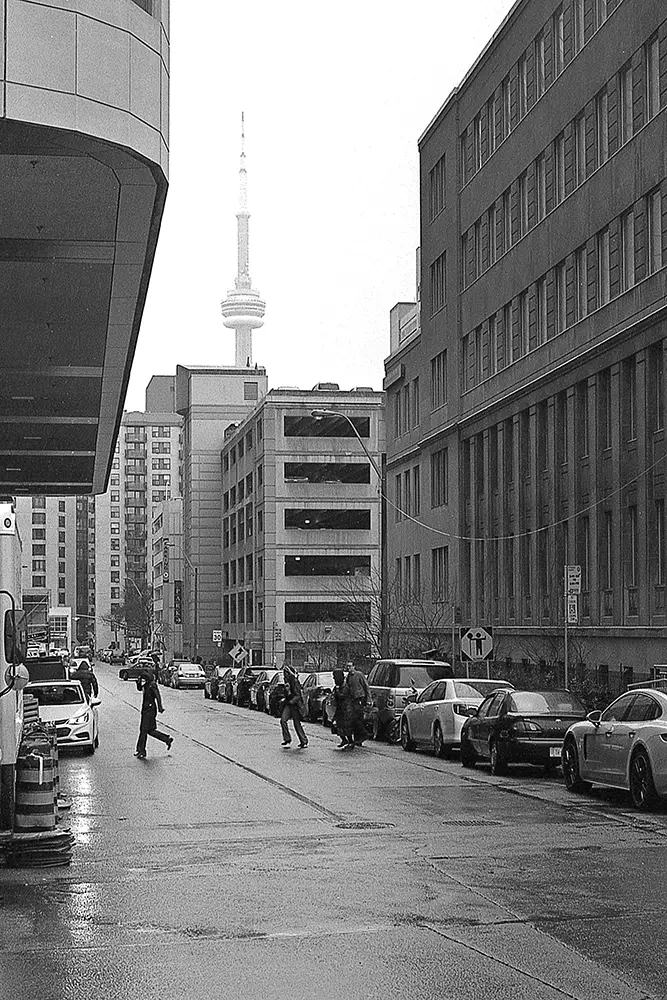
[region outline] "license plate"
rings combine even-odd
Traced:
[[[550,749],[550,758],[561,758],[561,747],[556,747],[552,746]]]

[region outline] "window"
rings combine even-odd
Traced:
[[[445,207],[446,201],[446,186],[445,155],[443,155],[431,170],[429,176],[430,206],[430,216],[431,220],[435,219]]]
[[[431,566],[432,600],[435,602],[443,602],[448,599],[449,585],[449,559],[448,546],[441,547],[432,549],[431,556]]]
[[[513,353],[512,309],[511,303],[507,303],[503,308],[503,328],[505,339],[505,363],[510,364],[514,360]]]
[[[412,391],[411,395],[412,399],[412,404],[411,425],[415,427],[419,426],[420,420],[420,404],[419,381],[419,376],[412,380]]]
[[[649,348],[649,361],[647,374],[650,381],[650,397],[649,402],[652,414],[652,424],[653,430],[661,430],[664,426],[664,362],[663,343],[660,341]]]
[[[46,548],[45,544],[32,544],[32,553],[33,557],[35,556],[46,555]]]
[[[488,258],[487,265],[491,266],[495,263],[497,251],[496,244],[496,207],[495,203],[487,211],[488,252]]]
[[[469,368],[470,336],[467,334],[463,336],[461,343],[461,377],[462,391],[466,392],[470,386],[469,381],[470,377]]]
[[[528,108],[527,68],[527,60],[525,54],[519,58],[517,66],[518,76],[518,100],[519,118],[521,119],[526,115]]]
[[[462,183],[464,185],[466,184],[468,179],[467,160],[467,130],[460,138],[460,163]]]
[[[413,513],[412,506],[411,475],[410,470],[406,470],[403,475],[404,483],[404,500],[403,507],[406,514],[410,515]]]
[[[545,49],[545,37],[543,31],[537,35],[534,44],[535,78],[537,100],[543,95],[546,88],[546,72]]]
[[[402,398],[401,411],[402,409],[403,430],[407,432],[410,428],[411,405],[410,407],[411,395],[411,387],[409,382],[405,384],[400,392]]]
[[[118,571],[111,571],[110,574],[110,582],[113,583],[119,583],[120,581],[120,572]]]
[[[495,103],[494,96],[488,99],[486,106],[487,145],[488,156],[492,156],[495,151],[496,147],[495,108]]]
[[[284,437],[331,437],[352,438],[356,436],[347,418],[340,416],[317,417],[305,416],[284,416]],[[366,438],[370,436],[370,417],[349,416],[359,437]],[[261,485],[260,479],[257,485]]]
[[[567,323],[567,296],[566,273],[566,262],[562,262],[555,267],[555,315],[556,329],[557,333],[561,333],[566,329]]]
[[[46,572],[46,559],[32,559],[32,568],[33,572]]]
[[[653,274],[662,267],[662,214],[661,191],[657,189],[648,194],[646,201],[647,237],[647,274]]]
[[[586,247],[582,246],[575,251],[574,269],[575,273],[575,321],[579,321],[587,315],[587,266]]]
[[[58,519],[58,526],[64,528],[66,524],[66,520],[65,516],[59,516]]]
[[[606,228],[597,234],[597,253],[598,275],[598,306],[602,306],[608,302],[610,297],[610,267],[609,244],[609,230]]]
[[[575,118],[574,125],[574,161],[575,185],[578,186],[585,182],[586,176],[586,142],[585,115],[582,113]]]
[[[647,121],[654,117],[660,109],[660,83],[659,60],[659,44],[657,33],[645,45],[646,98],[645,105],[645,117]]]
[[[46,509],[46,498],[43,496],[32,496],[32,509]]]
[[[655,501],[656,515],[656,536],[655,540],[656,552],[656,585],[664,585],[665,581],[665,506],[664,499],[659,499]]]
[[[527,292],[522,292],[519,297],[518,303],[519,337],[519,357],[523,356],[528,353],[529,337],[529,301]]]
[[[421,559],[420,554],[415,554],[413,557],[413,568],[412,585],[414,598],[418,600],[421,596]]]
[[[448,461],[448,448],[443,448],[431,454],[431,507],[433,508],[448,504],[448,482],[449,478]]]
[[[32,575],[32,588],[46,588],[46,576],[36,576]]]
[[[495,314],[488,318],[488,347],[489,369],[490,376],[496,374],[498,367],[498,359],[496,318]]]
[[[627,508],[627,535],[628,547],[627,570],[627,583],[629,587],[636,587],[638,578],[638,534],[637,507],[632,505]]]
[[[482,148],[482,123],[481,114],[477,114],[473,121],[473,170],[477,171],[481,168],[482,162],[481,152]]]
[[[502,220],[503,242],[503,251],[506,252],[511,248],[512,242],[511,207],[511,194],[509,188],[502,194]]]
[[[412,475],[412,489],[413,509],[412,513],[419,516],[421,507],[421,491],[420,470],[420,466],[413,466]]]
[[[519,176],[518,183],[518,208],[519,230],[519,238],[523,237],[528,232],[528,195],[527,172],[525,171]]]
[[[611,374],[609,369],[605,369],[598,375],[599,401],[600,412],[599,417],[599,423],[600,443],[602,448],[611,448],[612,424]]]
[[[400,521],[403,516],[402,478],[400,473],[395,476],[395,496],[394,500],[395,504],[395,521]]]
[[[547,284],[545,276],[536,283],[536,291],[537,315],[536,319],[538,345],[546,342],[547,338]]]
[[[574,0],[574,38],[575,52],[579,52],[584,45],[585,37],[585,21],[584,0]]]
[[[435,410],[447,403],[447,351],[443,350],[431,360],[431,410]]]
[[[152,444],[152,454],[170,454],[171,446],[170,442],[154,441]]]
[[[557,77],[563,72],[564,66],[564,14],[562,4],[556,11],[553,16],[552,31],[553,38],[554,76]]]
[[[611,590],[613,586],[613,531],[612,514],[609,510],[604,512],[603,541],[603,561],[602,584],[604,590]]]
[[[619,139],[621,144],[624,144],[632,138],[633,132],[633,88],[632,67],[631,62],[621,69],[619,76],[619,107],[618,111],[619,121]]]
[[[544,218],[546,213],[546,159],[544,154],[540,154],[535,161],[536,204],[537,208],[537,218],[538,222]]]
[[[608,15],[607,10],[607,0],[594,0],[594,5],[595,27],[596,29],[600,27],[602,23],[606,20]]]
[[[395,438],[399,438],[403,432],[402,407],[402,394],[399,387],[394,393],[393,398],[394,432]]]
[[[556,205],[560,204],[565,198],[565,140],[562,133],[554,140],[554,200]]]
[[[244,401],[258,401],[258,382],[244,382]]]
[[[152,428],[152,437],[157,438],[165,438],[171,436],[171,428],[168,426],[157,426]]]
[[[32,540],[46,540],[46,528],[32,528]]]
[[[502,130],[503,138],[507,137],[511,130],[511,88],[509,76],[506,76],[501,83],[501,98],[502,120]]]
[[[32,512],[32,524],[37,525],[46,525],[46,513],[36,512]]]
[[[620,277],[621,291],[625,291],[635,285],[635,261],[634,212],[632,209],[622,215],[620,222]]]
[[[606,162],[609,154],[608,145],[609,124],[608,119],[608,96],[606,88],[598,94],[595,100],[596,126],[596,143],[597,163],[598,167]]]
[[[476,385],[482,380],[482,328],[480,325],[474,332],[474,381]]]
[[[58,501],[58,508],[59,512],[64,513],[65,513],[66,508],[65,501]]]
[[[481,221],[479,220],[475,222],[473,229],[473,247],[474,253],[473,260],[474,266],[473,279],[477,279],[482,274],[482,248],[481,225]]]
[[[632,441],[636,439],[637,427],[637,398],[636,375],[636,365],[634,356],[625,360],[622,367],[623,379],[623,425],[624,437],[626,441]]]

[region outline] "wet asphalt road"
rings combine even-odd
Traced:
[[[558,1000],[632,1000],[667,997],[665,950],[667,811],[637,815],[623,795],[604,791],[582,798],[568,795],[561,782],[526,768],[495,779],[483,768],[464,772],[459,763],[372,742],[351,754],[334,751],[337,739],[319,725],[307,725],[311,745],[305,750],[281,749],[278,721],[250,711],[203,700],[201,691],[163,691],[167,709],[159,724],[176,737],[172,752],[151,740],[146,762],[133,758],[140,696],[133,684],[120,682],[111,666],[96,667],[102,686],[101,745],[94,757],[61,756],[61,785],[72,801],[71,822],[77,843],[71,867],[38,871],[0,869],[0,999],[5,1000],[105,1000],[140,997],[149,1000],[310,1000],[314,998],[440,1000]]]

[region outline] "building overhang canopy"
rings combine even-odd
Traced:
[[[167,183],[160,168],[126,149],[77,133],[4,120],[0,125],[0,311],[3,355],[0,367],[0,492],[15,494],[84,494],[105,491],[125,398],[166,192]]]

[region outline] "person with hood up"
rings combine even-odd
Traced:
[[[148,735],[166,744],[167,750],[171,749],[173,738],[157,729],[157,712],[164,712],[160,691],[156,681],[154,672],[149,669],[137,681],[137,688],[143,692],[142,700],[140,730],[136,748],[135,756],[141,759],[146,759],[146,744]]]
[[[293,721],[294,729],[299,741],[299,747],[304,748],[308,746],[308,740],[302,725],[302,714],[304,710],[304,701],[301,686],[295,671],[291,666],[285,664],[283,670],[285,686],[285,695],[281,717],[281,725],[283,738],[282,747],[290,746],[292,739],[288,725],[289,719]]]

